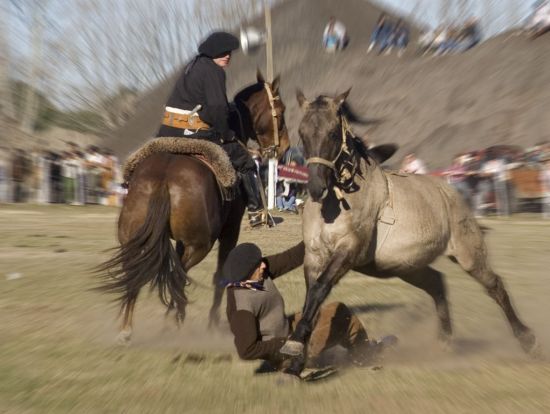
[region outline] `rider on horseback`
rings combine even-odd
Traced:
[[[231,34],[223,32],[217,32],[210,35],[198,48],[199,54],[188,64],[179,78],[167,102],[163,121],[158,133],[157,137],[185,137],[208,140],[222,146],[229,156],[233,166],[242,178],[243,187],[247,195],[250,226],[256,226],[262,223],[262,210],[256,176],[256,166],[247,150],[235,137],[235,133],[229,126],[230,107],[228,103],[226,92],[226,77],[224,69],[230,62],[231,52],[239,48],[239,40]]]

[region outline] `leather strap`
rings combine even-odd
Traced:
[[[164,125],[180,129],[201,130],[210,129],[209,125],[200,119],[199,115],[180,114],[172,113],[174,112],[165,111],[162,123]]]

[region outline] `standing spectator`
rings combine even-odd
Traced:
[[[12,170],[11,176],[13,185],[13,201],[18,203],[27,201],[28,191],[26,187],[26,182],[31,171],[30,161],[22,149],[16,149],[13,155],[11,166]]]
[[[42,156],[40,148],[34,148],[30,155],[29,160],[29,165],[30,169],[26,184],[26,186],[28,189],[28,202],[34,203],[38,203],[40,201],[42,176],[43,173],[42,168],[43,166],[41,160]]]
[[[84,158],[84,154],[79,150],[77,149],[74,154],[75,154],[75,162],[77,165],[77,176],[75,182],[75,205],[86,205],[86,170],[85,166],[86,162]]]
[[[51,181],[50,177],[51,171],[51,160],[48,151],[42,150],[40,153],[38,163],[39,161],[39,168],[41,172],[40,178],[40,182],[39,193],[37,197],[37,203],[49,203],[51,198]]]
[[[466,22],[461,35],[461,40],[463,44],[463,50],[468,50],[472,48],[478,44],[482,39],[481,31],[478,18],[472,17]]]
[[[371,35],[371,40],[368,48],[367,53],[369,53],[378,45],[379,49],[379,53],[383,52],[390,44],[391,39],[390,39],[393,29],[392,25],[384,12],[379,17],[376,25]]]
[[[104,205],[114,206],[118,205],[117,197],[118,191],[117,185],[122,181],[119,173],[118,160],[117,158],[111,150],[104,150],[104,157],[105,161],[104,163],[103,182],[103,186],[105,193],[105,198]]]
[[[467,171],[465,165],[465,156],[456,156],[451,167],[444,172],[444,175],[446,175],[449,183],[462,195],[467,204],[471,207],[473,206],[472,201],[472,193],[469,185],[467,181]]]
[[[544,196],[543,207],[543,217],[546,219],[550,219],[550,155],[548,155],[543,162],[542,167],[543,167],[540,172],[540,180],[542,184]]]
[[[6,203],[11,202],[10,180],[11,162],[9,154],[8,148],[0,146],[0,203]]]
[[[449,30],[444,26],[440,26],[436,29],[434,39],[432,43],[432,47],[436,55],[439,55],[443,53],[448,50]]]
[[[97,204],[99,201],[101,182],[100,183],[101,175],[101,171],[103,164],[103,158],[96,146],[91,145],[87,149],[85,156],[85,165],[87,173],[86,176],[86,203]]]
[[[61,162],[61,166],[64,195],[64,202],[68,204],[74,204],[76,200],[76,183],[78,172],[79,166],[75,154],[68,151],[64,153],[63,158]]]
[[[399,19],[395,27],[392,37],[392,44],[396,47],[397,51],[398,57],[401,57],[404,53],[408,45],[410,32],[408,27],[405,22],[401,19]]]
[[[495,158],[487,161],[483,164],[479,175],[481,180],[478,186],[478,198],[476,204],[476,211],[478,216],[483,216],[489,204],[489,196],[494,189],[496,208],[499,215],[510,215],[510,206],[508,196],[508,175],[505,163],[501,158]]]
[[[331,16],[324,30],[323,37],[323,45],[325,50],[333,52],[334,51],[343,49],[347,46],[348,40],[346,29],[343,23],[339,21],[333,16]]]
[[[424,162],[417,158],[414,153],[409,153],[411,154],[406,155],[402,163],[400,171],[405,173],[420,174],[427,174],[427,170],[425,166]]]
[[[435,39],[435,31],[431,29],[424,29],[421,33],[418,40],[418,48],[417,53],[424,55],[431,51],[433,46],[433,43]]]
[[[535,6],[535,10],[532,18],[528,25],[528,31],[530,32],[530,36],[533,38],[540,36],[550,30],[550,1],[544,1]]]
[[[61,157],[58,153],[50,152],[49,160],[50,162],[50,203],[63,203],[64,199],[63,188]]]

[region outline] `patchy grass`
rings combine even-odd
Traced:
[[[438,413],[461,412],[537,413],[550,412],[550,363],[531,360],[523,355],[496,305],[489,299],[480,286],[451,262],[441,259],[435,266],[447,275],[455,332],[455,343],[451,352],[442,351],[436,342],[436,321],[432,301],[422,292],[398,280],[381,281],[350,273],[335,289],[329,300],[342,300],[355,309],[373,337],[394,333],[402,340],[396,352],[388,356],[383,370],[347,369],[325,381],[309,384],[297,383],[277,374],[253,375],[257,363],[239,361],[225,322],[216,333],[205,329],[212,293],[209,285],[214,268],[216,249],[190,273],[196,282],[189,290],[191,300],[185,325],[178,331],[171,319],[164,319],[164,310],[153,293],[144,292],[138,301],[134,341],[128,349],[115,346],[117,308],[111,297],[89,290],[97,283],[89,270],[109,256],[105,250],[115,245],[116,210],[103,207],[11,206],[0,206],[0,315],[0,413],[133,412],[191,413],[322,412],[421,412]],[[522,318],[536,331],[544,351],[550,353],[550,331],[547,320],[550,310],[548,272],[550,265],[550,224],[531,216],[519,216],[512,219],[483,221],[490,229],[487,235],[493,266],[502,275]],[[241,241],[255,241],[267,254],[277,252],[300,240],[300,217],[284,215],[285,221],[274,229],[250,230],[243,226]],[[277,282],[286,300],[288,312],[300,309],[305,293],[301,270],[294,271]]]

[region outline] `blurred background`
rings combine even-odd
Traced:
[[[265,1],[250,0],[168,1],[123,0],[113,3],[100,0],[58,1],[5,0],[0,7],[1,18],[0,37],[0,201],[91,203],[119,205],[122,195],[120,165],[128,155],[157,132],[164,104],[182,67],[196,52],[197,44],[210,32],[220,28],[238,33],[239,28],[264,28],[263,3],[272,6],[274,71],[282,77],[281,87],[292,144],[298,154],[300,149],[296,131],[300,116],[293,94],[298,87],[310,98],[322,93],[335,94],[352,86],[350,102],[359,113],[382,121],[376,128],[355,130],[372,144],[395,142],[401,148],[388,164],[397,169],[409,153],[423,160],[426,172],[441,174],[461,155],[461,163],[477,162],[467,167],[471,177],[491,158],[505,158],[511,208],[517,210],[518,199],[542,199],[541,161],[546,157],[550,119],[544,110],[550,102],[548,89],[550,56],[547,38],[533,35],[534,31],[544,27],[547,2],[459,0],[376,1],[348,0],[338,7],[331,0]],[[265,69],[265,47],[253,55],[236,54],[228,71],[228,96],[254,81],[256,68]],[[345,28],[346,45],[335,53],[325,46],[324,31],[331,15]],[[382,31],[376,25],[383,10],[389,15]],[[509,146],[496,153],[485,149],[500,145]],[[470,178],[470,192],[475,193],[478,185]]]
[[[160,125],[166,100],[183,68],[207,34],[220,29],[239,35],[242,28],[264,29],[264,4],[271,6],[274,74],[281,77],[280,87],[292,148],[283,162],[294,168],[304,164],[297,130],[302,115],[294,94],[300,88],[309,100],[323,93],[333,96],[350,88],[349,105],[360,115],[380,122],[370,126],[354,126],[354,132],[369,145],[395,143],[400,147],[386,167],[411,173],[439,175],[460,191],[484,226],[494,268],[502,276],[521,315],[537,334],[544,352],[550,352],[548,267],[550,254],[550,21],[550,1],[483,0],[1,0],[0,5],[0,335],[0,412],[281,412],[333,412],[550,412],[549,363],[527,359],[520,351],[498,309],[481,288],[452,263],[440,260],[433,265],[447,276],[457,340],[450,354],[437,346],[432,298],[398,281],[374,281],[351,272],[334,290],[330,299],[346,301],[376,337],[395,332],[403,345],[381,372],[349,370],[329,382],[308,388],[253,375],[255,365],[238,360],[224,316],[221,332],[206,331],[216,250],[192,270],[191,303],[184,327],[177,332],[154,295],[143,294],[137,304],[135,342],[127,349],[114,348],[117,310],[110,297],[89,290],[98,283],[89,270],[110,256],[104,249],[116,245],[116,219],[125,194],[121,169],[127,156],[153,137]],[[243,224],[240,241],[257,242],[266,254],[276,253],[301,240],[301,215],[288,213],[277,227],[251,230]],[[236,52],[227,71],[228,98],[255,81],[258,68],[266,74],[266,48],[251,53]],[[294,213],[307,195],[303,183],[289,175],[277,183],[278,210]],[[291,312],[300,308],[305,294],[302,269],[297,269],[278,283]],[[257,159],[263,173],[267,160]]]

